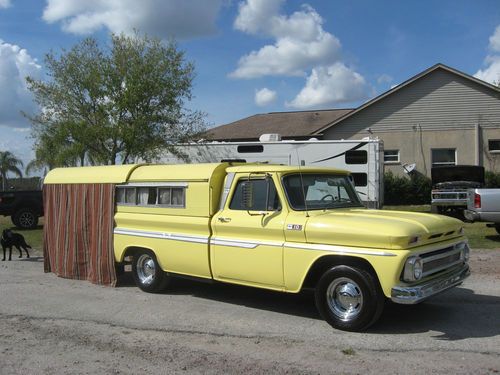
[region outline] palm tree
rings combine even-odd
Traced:
[[[7,151],[0,151],[0,172],[2,179],[2,190],[6,191],[7,179],[7,172],[11,172],[17,175],[22,178],[22,173],[18,166],[23,166],[23,162],[15,157],[11,152]]]

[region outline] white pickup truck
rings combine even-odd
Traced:
[[[489,222],[486,226],[495,228],[498,234],[500,234],[500,189],[468,189],[468,196],[467,209],[463,212],[466,219],[473,222],[478,221]]]

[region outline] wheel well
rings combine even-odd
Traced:
[[[370,263],[366,260],[361,258],[348,256],[340,256],[333,255],[329,256],[324,256],[316,260],[309,270],[302,286],[302,289],[314,289],[322,275],[329,269],[335,266],[342,265],[360,268],[370,273],[378,280],[377,274]]]
[[[123,262],[127,262],[125,260],[125,258],[134,256],[140,252],[146,250],[154,253],[155,252],[151,249],[143,247],[136,246],[127,247],[123,255]]]

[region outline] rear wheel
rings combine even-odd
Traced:
[[[332,326],[338,329],[350,331],[359,331],[367,328],[374,323],[379,318],[384,306],[384,296],[380,289],[377,279],[370,273],[362,269],[348,266],[336,266],[327,271],[321,278],[316,288],[315,294],[316,306],[322,317]]]
[[[151,293],[159,292],[167,287],[170,279],[160,267],[154,254],[154,253],[148,250],[142,250],[133,257],[132,268],[133,277],[136,284],[143,291]]]
[[[38,221],[38,216],[32,209],[28,208],[21,208],[16,212],[12,215],[11,219],[14,225],[19,228],[24,229],[33,229],[37,227]]]

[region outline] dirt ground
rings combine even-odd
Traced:
[[[500,250],[474,250],[471,257],[472,275],[462,286],[416,306],[404,306],[388,304],[379,322],[366,333],[351,333],[334,330],[318,317],[311,294],[289,295],[228,285],[208,285],[186,281],[176,281],[169,292],[155,295],[140,292],[126,275],[117,288],[100,287],[83,281],[66,280],[43,272],[43,262],[40,256],[0,263],[0,374],[97,374],[177,373],[320,374],[336,373],[355,374],[375,373],[396,374],[404,373],[433,374],[494,374],[500,372]]]

